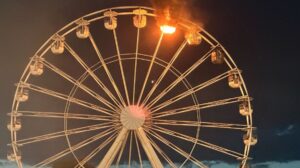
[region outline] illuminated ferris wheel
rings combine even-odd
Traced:
[[[11,150],[8,154],[8,159],[16,162],[19,168],[26,164],[36,167],[48,167],[64,160],[71,160],[75,168],[93,165],[100,168],[117,167],[144,167],[148,165],[155,168],[170,167],[184,167],[188,165],[195,165],[202,168],[209,167],[209,160],[235,160],[244,168],[249,157],[250,147],[257,142],[252,123],[252,114],[251,101],[240,71],[224,47],[201,27],[191,21],[180,18],[174,22],[156,15],[154,9],[147,7],[125,6],[101,10],[84,16],[68,24],[49,38],[31,58],[17,86],[13,103],[10,122],[7,126],[11,133]]]

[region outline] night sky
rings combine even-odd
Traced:
[[[208,32],[218,39],[229,52],[237,64],[243,71],[243,76],[250,94],[254,99],[253,103],[254,109],[254,125],[258,127],[259,144],[252,148],[251,155],[254,163],[277,162],[291,162],[300,160],[300,135],[299,90],[300,80],[299,69],[299,32],[300,28],[299,19],[300,14],[298,1],[282,1],[278,0],[268,1],[254,0],[250,1],[230,0],[195,0],[189,2],[191,7],[192,19],[202,23]],[[1,0],[0,5],[0,43],[1,73],[0,91],[1,95],[0,102],[0,158],[5,159],[8,148],[6,144],[10,142],[10,135],[6,128],[6,124],[9,119],[6,115],[10,110],[15,90],[14,84],[18,81],[31,56],[49,36],[71,21],[88,13],[109,7],[127,5],[152,5],[147,1],[129,1],[131,2],[113,0],[107,1],[96,0],[92,1],[82,0],[55,0],[47,1],[29,0],[25,1],[9,0]]]

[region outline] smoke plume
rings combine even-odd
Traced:
[[[195,22],[200,26],[203,26],[203,24],[198,21],[193,16],[193,14],[197,13],[193,6],[194,2],[194,0],[151,0],[152,4],[156,11],[157,19],[159,25],[161,23],[159,22],[166,21],[167,19],[168,22],[175,23],[181,18],[182,20],[182,18]]]

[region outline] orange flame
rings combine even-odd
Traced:
[[[160,28],[163,33],[167,34],[171,34],[175,33],[176,29],[176,27],[169,25],[161,25]]]

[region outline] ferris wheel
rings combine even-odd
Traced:
[[[143,167],[150,166],[155,168],[170,167],[185,167],[189,165],[205,168],[210,166],[209,160],[233,160],[239,163],[241,167],[246,167],[251,145],[258,143],[254,133],[255,129],[252,124],[252,113],[251,100],[240,70],[223,46],[200,26],[183,18],[179,18],[176,23],[157,16],[154,9],[148,7],[132,6],[123,6],[101,10],[84,16],[68,24],[49,38],[31,58],[17,86],[10,115],[11,119],[7,126],[11,133],[11,150],[8,154],[8,159],[16,162],[19,168],[27,164],[37,167],[48,167],[65,160],[71,160],[76,168],[92,165],[100,168],[117,167]],[[156,19],[160,19],[159,26]]]

